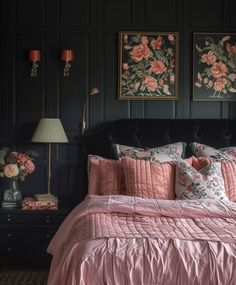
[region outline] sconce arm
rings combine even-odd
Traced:
[[[85,119],[86,115],[86,108],[87,102],[89,95],[89,94],[85,95],[84,97],[82,111],[82,115],[81,130],[81,135],[83,134],[86,129],[87,125],[86,127],[86,117]]]

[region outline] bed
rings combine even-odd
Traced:
[[[79,141],[79,152],[80,160],[79,175],[80,185],[78,191],[73,195],[74,207],[49,244],[48,251],[53,257],[48,281],[49,285],[131,284],[136,285],[167,284],[213,284],[236,284],[236,164],[235,160],[236,132],[236,120],[221,119],[121,119],[104,125],[85,134]],[[90,157],[103,166],[99,183],[91,173],[92,166]],[[176,158],[170,150],[169,145],[174,146]],[[147,150],[151,159],[147,159]],[[158,149],[153,156],[153,149]],[[183,177],[188,172],[188,178]],[[165,159],[168,155],[172,159]],[[189,179],[192,179],[190,188]],[[100,192],[96,192],[98,187]]]

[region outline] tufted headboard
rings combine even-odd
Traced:
[[[78,182],[79,187],[74,194],[74,204],[81,202],[87,193],[87,158],[88,154],[95,154],[109,158],[114,158],[112,147],[113,142],[114,143],[140,147],[154,147],[181,141],[188,143],[195,141],[218,148],[236,145],[236,120],[222,119],[121,119],[103,125],[100,127],[88,132],[79,139],[79,184]],[[191,155],[191,150],[187,147],[186,152],[186,156]]]

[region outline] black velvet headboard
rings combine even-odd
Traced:
[[[113,142],[114,143],[140,147],[153,147],[181,141],[188,143],[195,141],[218,148],[236,145],[236,120],[220,119],[121,119],[103,125],[99,128],[89,131],[79,139],[79,157],[80,161],[79,170],[79,188],[74,196],[74,204],[81,202],[87,193],[87,158],[88,154],[95,154],[109,158],[114,158],[112,147]],[[187,146],[186,155],[187,156],[191,155],[191,151]]]

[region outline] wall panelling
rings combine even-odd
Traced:
[[[78,137],[80,133],[80,123],[83,99],[91,87],[97,87],[101,90],[99,95],[89,98],[88,109],[90,113],[88,117],[91,129],[102,123],[120,118],[236,118],[236,102],[192,102],[192,38],[193,32],[235,32],[236,20],[235,11],[236,5],[234,0],[77,0],[14,0],[8,1],[0,0],[0,27],[1,39],[0,46],[2,58],[0,85],[0,141],[1,147],[7,145],[20,150],[25,149],[36,149],[40,154],[40,158],[36,162],[36,171],[21,184],[23,193],[27,195],[46,192],[47,170],[47,145],[29,143],[40,117],[60,117],[70,142],[62,145],[53,145],[52,150],[52,192],[62,199],[69,199],[76,190],[79,179],[77,172],[80,161],[78,155]],[[179,96],[177,101],[117,101],[118,83],[118,31],[179,31]],[[30,64],[27,57],[29,49],[40,48],[42,55],[37,78],[30,78]],[[63,77],[63,63],[60,59],[60,53],[63,48],[73,49],[75,56],[69,77]]]

